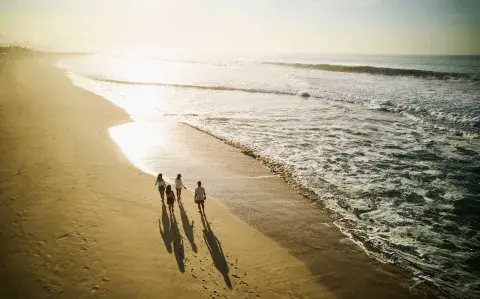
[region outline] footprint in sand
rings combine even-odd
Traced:
[[[100,286],[98,285],[94,285],[91,290],[92,295],[93,294],[99,291],[100,290]]]

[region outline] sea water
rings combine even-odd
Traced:
[[[214,135],[250,152],[330,212],[340,229],[381,260],[395,263],[411,271],[413,275],[431,281],[453,297],[472,298],[480,295],[480,56],[305,55],[291,54],[287,55],[248,55],[238,56],[140,57],[120,55],[86,55],[67,58],[58,64],[66,70],[74,83],[104,97],[125,109],[135,120],[154,122],[169,117]]]

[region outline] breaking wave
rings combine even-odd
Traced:
[[[138,82],[126,80],[110,79],[98,77],[88,77],[97,81],[112,83],[132,85],[153,86],[159,86],[179,88],[199,89],[203,90],[224,91],[238,91],[252,93],[262,93],[282,95],[299,95],[303,97],[307,97],[302,93],[292,92],[276,90],[268,89],[247,88],[223,86],[205,85],[181,84],[173,83],[151,82]]]
[[[480,166],[479,138],[478,75],[462,73],[464,68],[453,68],[452,72],[420,71],[421,63],[411,70],[319,64],[275,63],[239,63],[232,67],[201,65],[146,64],[132,69],[119,67],[112,71],[99,68],[96,59],[90,68],[79,68],[68,73],[73,82],[112,101],[139,119],[148,121],[171,116],[192,127],[203,131],[241,149],[243,153],[260,160],[275,173],[281,175],[300,193],[312,199],[313,203],[331,212],[337,226],[360,247],[380,260],[395,263],[409,270],[420,281],[430,281],[453,298],[477,298],[479,294],[478,271],[480,238],[479,231],[479,190]],[[353,75],[347,73],[371,73],[379,76]]]
[[[401,76],[425,78],[430,78],[446,80],[451,79],[462,79],[472,81],[480,81],[480,74],[470,74],[450,72],[441,72],[424,70],[412,69],[389,68],[385,67],[363,66],[336,65],[328,64],[310,64],[296,63],[274,62],[262,62],[263,64],[267,64],[299,68],[311,69],[335,72],[358,73],[362,73],[378,75],[393,76]]]
[[[341,93],[330,91],[337,95],[337,97],[325,96],[325,90],[316,93],[314,89],[310,92],[284,89],[282,90],[271,88],[249,88],[232,86],[188,84],[141,81],[134,81],[118,79],[113,79],[96,76],[89,76],[87,78],[102,82],[141,86],[157,86],[192,89],[218,91],[234,91],[252,93],[298,96],[305,98],[322,99],[332,101],[338,101],[362,104],[373,110],[377,110],[385,112],[407,114],[411,117],[414,117],[417,121],[425,123],[431,123],[438,128],[443,129],[457,131],[461,134],[468,134],[478,139],[478,130],[475,126],[477,119],[472,116],[451,115],[443,113],[436,113],[434,110],[428,111],[419,110],[417,106],[400,105],[391,101],[376,101],[357,99],[342,99]]]

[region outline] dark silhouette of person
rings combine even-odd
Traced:
[[[205,189],[200,185],[202,185],[201,181],[196,182],[198,186],[195,190],[195,194],[194,199],[196,204],[197,202],[199,212],[202,213],[202,209],[204,214],[205,213],[204,202],[206,199],[206,193]]]
[[[175,195],[173,191],[172,190],[171,185],[167,185],[166,190],[167,202],[169,209],[169,210],[172,214],[174,211]]]
[[[158,185],[158,188],[162,201],[164,201],[164,197],[166,184],[163,178],[161,173],[159,173],[155,182],[155,186]]]
[[[181,179],[181,174],[178,174],[175,181],[175,185],[177,197],[178,202],[179,201],[181,200],[181,196],[182,188],[187,189],[184,185]]]

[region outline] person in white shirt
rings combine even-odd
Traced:
[[[197,184],[198,186],[195,190],[195,195],[194,200],[195,198],[195,203],[197,203],[198,207],[200,213],[202,213],[202,209],[204,214],[205,212],[204,206],[204,202],[206,199],[206,194],[205,190],[201,185],[201,181],[198,181]]]
[[[183,184],[182,180],[181,179],[181,174],[178,174],[176,179],[175,182],[175,186],[176,190],[177,200],[180,200],[181,198],[181,194],[182,188],[187,189]]]
[[[166,184],[163,178],[161,173],[159,173],[155,182],[155,186],[156,185],[158,184],[158,188],[162,201],[164,201],[164,196],[165,192]]]

